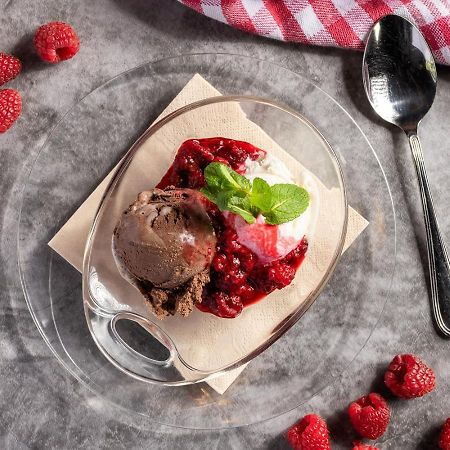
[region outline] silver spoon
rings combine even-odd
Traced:
[[[436,68],[433,56],[421,32],[408,20],[396,15],[386,15],[375,24],[370,34],[366,45],[363,62],[363,78],[366,94],[372,106],[379,116],[404,130],[408,138],[418,177],[424,214],[427,241],[433,316],[437,328],[446,337],[450,337],[450,264],[448,254],[440,233],[434,210],[433,202],[429,187],[421,146],[417,133],[418,125],[433,104],[437,81]]]

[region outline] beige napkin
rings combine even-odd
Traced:
[[[157,324],[179,343],[180,351],[187,362],[201,370],[205,358],[219,367],[253,347],[285,317],[297,308],[306,297],[325,269],[323,256],[329,250],[325,238],[320,241],[312,239],[308,256],[298,272],[292,285],[284,289],[282,299],[277,299],[276,306],[269,300],[257,303],[234,320],[225,320],[195,311],[187,320],[179,317],[169,318]],[[222,127],[222,135],[230,138],[247,140],[258,146],[268,150],[286,163],[294,173],[304,169],[298,162],[278,146],[262,129],[246,118],[244,112],[236,105],[226,103],[218,106],[213,115],[207,113],[195,122],[199,124],[198,137],[209,137],[208,129],[213,129],[218,135],[217,129]],[[48,244],[77,269],[81,272],[85,243],[101,198],[113,174],[114,169],[102,182],[59,231]],[[144,166],[146,150],[152,152],[152,175],[144,171],[149,185],[153,176],[156,183],[167,168],[173,155],[164,150],[178,144],[177,139],[179,123],[172,128],[167,127],[162,136],[156,137],[147,150],[145,142],[139,156]],[[195,75],[162,113],[157,120],[185,105],[206,98],[221,95],[199,75]],[[330,226],[334,216],[332,208],[337,206],[338,190],[327,190],[320,181],[316,180],[319,187],[321,201],[326,203],[327,209],[322,208],[322,214],[317,222],[316,234],[326,236],[323,230]],[[344,252],[369,223],[350,207],[349,207],[349,219]],[[219,393],[223,393],[246,366],[237,369],[207,382]],[[215,360],[210,361],[211,355],[204,352],[220,346],[224,336],[234,336],[226,349],[221,352],[213,352]],[[183,346],[183,342],[193,342],[185,336],[196,335],[197,345]],[[218,127],[217,117],[228,118]],[[159,164],[154,164],[155,158],[159,158]],[[131,200],[137,192],[131,191]],[[247,335],[241,331],[246,329],[250,331]],[[143,177],[135,177],[136,181]]]

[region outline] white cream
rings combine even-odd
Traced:
[[[307,236],[313,225],[315,220],[313,212],[315,209],[317,198],[317,188],[314,180],[308,173],[303,173],[298,177],[294,178],[290,171],[282,161],[271,155],[266,155],[263,159],[256,161],[252,161],[249,157],[245,163],[246,171],[244,175],[252,181],[257,177],[264,179],[270,185],[282,183],[296,184],[305,188],[310,195],[310,204],[305,212],[295,219],[291,221],[278,226],[277,251],[279,257],[283,257],[297,246],[304,236]],[[237,227],[238,236],[240,241],[254,252],[258,253],[258,242],[251,240],[252,233],[251,228],[246,230],[241,230]],[[264,219],[260,218],[258,222]],[[239,223],[243,224],[243,220]]]

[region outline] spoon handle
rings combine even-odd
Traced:
[[[440,232],[434,209],[433,202],[430,190],[420,141],[416,129],[412,132],[407,132],[412,153],[417,173],[420,189],[423,208],[427,241],[432,307],[433,316],[437,329],[446,337],[450,337],[450,262],[446,248],[442,238]]]

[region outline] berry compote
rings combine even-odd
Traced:
[[[214,204],[205,198],[205,203],[216,233],[217,239],[216,253],[211,266],[210,281],[204,290],[202,302],[196,305],[198,309],[225,318],[233,318],[239,315],[244,307],[257,301],[276,289],[280,289],[290,284],[307,251],[308,244],[305,237],[295,249],[281,259],[262,265],[255,253],[239,243],[236,232],[227,219]],[[249,158],[254,161],[265,156],[266,152],[246,142],[218,137],[186,140],[180,147],[170,168],[157,186],[162,189],[171,186],[182,188],[201,189],[205,183],[203,171],[210,162],[220,162],[245,175],[245,161]]]

